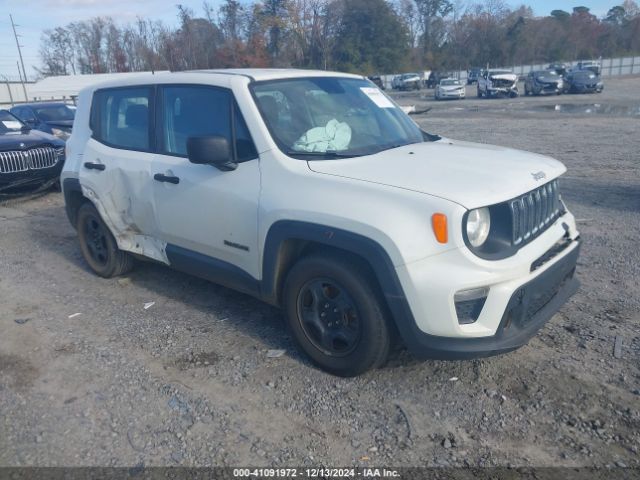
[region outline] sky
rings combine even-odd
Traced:
[[[25,68],[30,79],[36,73],[33,67],[40,64],[38,54],[41,34],[44,30],[66,25],[69,22],[87,19],[96,16],[110,16],[119,22],[125,23],[135,20],[137,16],[148,17],[173,25],[177,23],[176,4],[180,3],[192,9],[197,13],[202,13],[203,0],[0,0],[0,81],[5,76],[12,80],[18,80],[18,53],[11,26],[9,15],[13,15],[22,49]],[[552,9],[562,9],[570,12],[574,6],[583,5],[589,7],[596,16],[603,16],[612,6],[621,4],[623,0],[506,0],[509,5],[516,7],[524,3],[532,7],[536,15],[547,15]],[[209,4],[215,7],[221,5],[222,0],[209,0]]]

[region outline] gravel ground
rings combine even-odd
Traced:
[[[640,105],[640,78],[610,79],[603,94],[505,100],[434,101],[424,93],[396,95],[399,102],[433,110],[414,118],[427,130],[455,138],[505,145],[552,155],[570,168],[562,184],[563,197],[578,219],[584,242],[578,273],[583,288],[526,347],[504,356],[474,361],[418,361],[401,351],[384,368],[355,379],[337,379],[318,370],[297,352],[284,328],[281,312],[246,296],[160,266],[143,264],[125,278],[105,280],[91,274],[81,257],[74,230],[68,225],[59,192],[27,201],[13,201],[0,209],[0,466],[268,465],[287,466],[395,465],[400,466],[640,466],[640,251],[637,245],[640,234],[640,117],[627,115],[631,105]],[[581,105],[600,102],[599,113],[566,113],[555,104]],[[287,350],[281,357],[269,358],[268,350]],[[620,355],[613,355],[616,338],[621,342]]]

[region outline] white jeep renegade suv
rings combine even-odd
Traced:
[[[434,358],[468,358],[508,352],[526,343],[577,289],[574,274],[580,243],[573,216],[566,210],[558,191],[558,178],[566,168],[551,158],[505,148],[451,140],[425,133],[367,78],[347,74],[289,70],[226,70],[142,75],[87,88],[81,92],[62,179],[68,217],[77,230],[84,259],[99,276],[112,277],[131,269],[134,257],[150,259],[239,290],[283,308],[294,337],[306,353],[321,367],[337,375],[355,375],[383,364],[397,335],[415,355]]]

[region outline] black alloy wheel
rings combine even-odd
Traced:
[[[337,281],[327,278],[318,278],[307,282],[299,292],[297,302],[298,316],[301,322],[301,328],[311,343],[327,355],[334,356],[346,356],[354,350],[361,336],[361,326],[357,309],[355,303],[347,291]]]
[[[107,236],[102,223],[99,219],[92,215],[87,218],[84,224],[84,230],[86,241],[86,245],[92,259],[99,265],[103,266],[107,264],[109,257],[108,251]]]
[[[373,273],[363,260],[338,252],[319,252],[306,255],[299,259],[287,274],[283,290],[283,304],[289,329],[301,349],[321,368],[333,374],[346,377],[355,376],[383,365],[386,361],[392,344],[392,324],[389,318],[386,303]]]
[[[131,270],[134,265],[134,258],[126,252],[119,250],[115,239],[102,219],[94,205],[86,201],[78,210],[77,219],[77,230],[80,246],[84,259],[93,271],[101,277],[108,278],[123,274]]]

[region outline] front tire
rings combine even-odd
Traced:
[[[87,202],[80,207],[77,218],[77,230],[81,249],[84,259],[96,274],[104,278],[109,278],[124,274],[133,268],[134,260],[132,256],[118,249],[115,239],[101,218],[99,213],[92,203]]]
[[[383,365],[388,357],[391,343],[391,335],[381,295],[369,279],[371,275],[365,268],[349,258],[336,255],[314,254],[297,262],[288,274],[284,288],[284,304],[288,326],[301,349],[321,368],[332,374],[345,377],[355,376]]]

